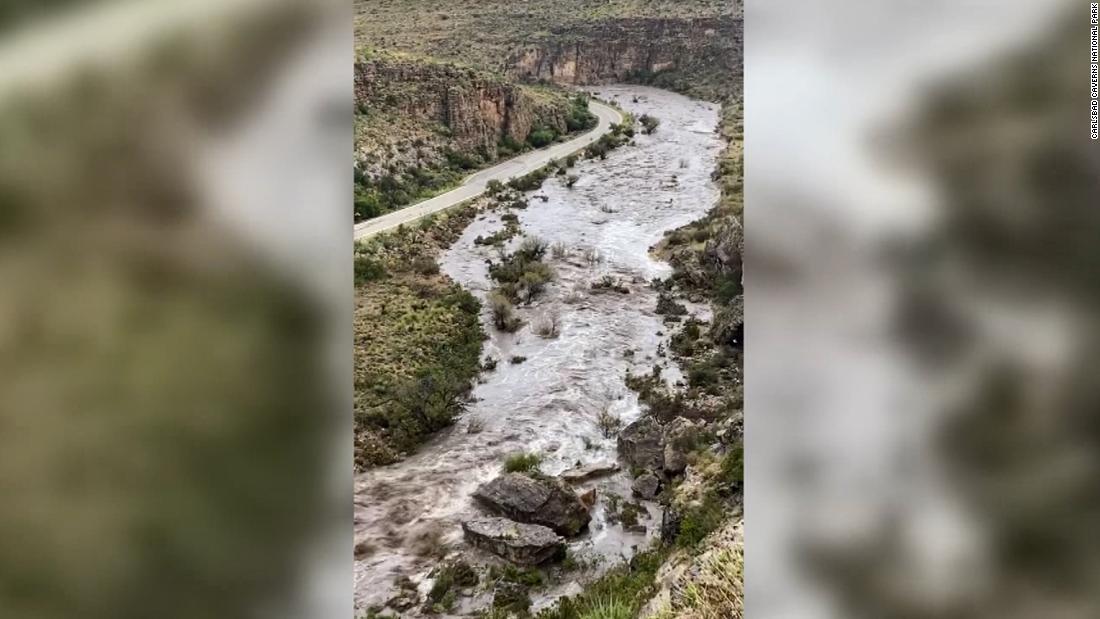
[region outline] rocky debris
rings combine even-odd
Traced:
[[[678,302],[670,295],[662,292],[659,296],[656,308],[656,313],[661,315],[672,316],[682,316],[687,314],[687,310],[686,306]]]
[[[522,584],[503,580],[494,584],[492,607],[498,611],[510,612],[509,617],[516,616],[527,616],[531,604],[526,587]]]
[[[660,491],[661,479],[651,471],[645,471],[636,477],[632,485],[632,490],[635,495],[648,500],[654,499]]]
[[[670,544],[674,543],[678,536],[680,531],[682,520],[682,514],[674,506],[670,506],[663,509],[660,531],[661,543]]]
[[[536,479],[517,473],[507,473],[479,487],[474,493],[474,498],[491,510],[518,521],[546,526],[563,535],[574,536],[587,526],[591,518],[589,512],[575,493],[559,480],[543,478]]]
[[[411,581],[407,576],[401,576],[395,581],[395,585],[398,589],[398,593],[386,602],[386,606],[400,612],[406,611],[419,604],[420,600],[416,584]]]
[[[660,425],[652,417],[644,417],[623,429],[618,438],[618,445],[619,453],[632,468],[660,471],[664,465],[664,436]]]
[[[684,471],[688,465],[687,456],[696,445],[700,437],[701,425],[683,417],[678,417],[666,426],[664,437],[663,465],[666,472],[673,474],[678,474]]]
[[[596,488],[592,488],[578,495],[580,501],[589,511],[594,506],[597,498],[597,492]]]
[[[362,560],[373,554],[374,550],[373,546],[367,540],[361,540],[354,545],[354,556],[355,560]]]
[[[525,565],[537,565],[559,557],[564,553],[565,548],[564,539],[549,528],[539,525],[518,523],[504,518],[494,517],[483,517],[464,522],[462,526],[467,541],[476,547],[486,550],[514,563]]]
[[[715,314],[711,331],[712,337],[716,342],[740,349],[744,347],[744,304],[743,295],[739,295],[727,306],[720,306]]]
[[[742,225],[736,218],[725,218],[724,222],[713,238],[709,240],[704,252],[704,259],[718,271],[734,280],[740,280],[743,273],[744,237]]]
[[[568,483],[578,483],[601,476],[611,474],[620,470],[620,466],[616,462],[604,461],[577,466],[562,473],[559,478]]]

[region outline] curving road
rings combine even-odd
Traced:
[[[482,194],[491,180],[506,182],[512,178],[525,175],[546,165],[550,160],[564,158],[583,149],[610,131],[612,125],[623,121],[621,114],[611,107],[590,99],[589,108],[597,117],[599,122],[596,128],[576,138],[542,149],[526,153],[471,175],[457,188],[406,208],[356,224],[353,237],[357,240],[369,237],[451,207]]]

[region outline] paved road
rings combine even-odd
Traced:
[[[542,149],[526,153],[481,171],[467,178],[460,187],[430,199],[391,213],[356,224],[354,228],[355,240],[366,238],[454,206],[482,194],[491,180],[506,182],[512,178],[530,173],[544,166],[552,159],[562,159],[583,149],[610,131],[611,126],[622,121],[622,115],[614,109],[597,101],[589,100],[589,108],[600,120],[596,128],[576,138]]]

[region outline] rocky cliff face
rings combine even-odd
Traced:
[[[694,19],[618,19],[567,26],[552,30],[547,36],[514,52],[509,61],[509,73],[514,77],[530,80],[543,80],[567,84],[585,84],[630,81],[639,81],[697,93],[712,99],[723,98],[739,91],[742,72],[742,20],[731,17]]]
[[[477,152],[489,159],[495,158],[498,143],[507,138],[522,143],[535,127],[549,127],[561,133],[566,133],[566,106],[557,99],[507,81],[497,79],[475,70],[445,64],[386,58],[363,61],[355,65],[355,97],[360,110],[369,114],[375,111],[397,114],[405,119],[418,119],[442,125],[455,150]]]

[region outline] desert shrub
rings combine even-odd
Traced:
[[[715,281],[714,288],[714,293],[715,301],[721,304],[730,304],[742,291],[742,285],[738,278],[727,276],[721,276]]]
[[[542,458],[538,453],[517,453],[508,456],[505,460],[503,467],[504,471],[510,473],[518,473],[529,474],[538,473]]]
[[[354,216],[356,221],[368,219],[384,214],[387,210],[383,205],[381,198],[377,190],[369,189],[356,185],[354,195]]]
[[[713,531],[723,524],[726,518],[726,508],[716,494],[712,491],[705,494],[702,501],[687,508],[682,515],[679,531],[676,538],[676,544],[681,547],[693,547],[699,544]]]
[[[617,279],[609,275],[606,275],[591,284],[591,289],[594,291],[612,291],[621,294],[629,294],[630,290]]]
[[[544,316],[534,323],[533,329],[536,334],[546,339],[550,339],[558,337],[560,333],[561,323],[560,315],[553,313],[548,315]]]
[[[498,292],[493,292],[489,298],[489,304],[494,326],[498,329],[505,332],[515,332],[522,324],[521,320],[515,315],[513,303],[506,296]]]
[[[579,303],[584,300],[585,296],[584,292],[585,290],[583,285],[578,284],[564,295],[563,300],[566,303],[572,305]]]
[[[672,316],[682,316],[687,314],[687,310],[686,306],[678,302],[670,295],[662,293],[659,296],[656,308],[656,313],[661,315]]]
[[[521,300],[528,302],[541,293],[554,276],[553,268],[541,261],[548,248],[547,243],[537,238],[528,238],[523,242],[518,250],[498,263],[490,264],[489,275],[502,284],[498,289],[505,298],[514,303]]]
[[[587,248],[584,252],[584,258],[586,263],[590,266],[594,266],[602,262],[603,258],[598,249],[594,248]]]
[[[504,185],[500,180],[492,179],[487,184],[487,192],[490,196],[494,196],[498,194],[504,190]]]
[[[511,364],[516,365],[521,364],[527,361],[527,357],[525,356],[513,355],[509,360]]]
[[[510,156],[523,150],[523,145],[519,142],[510,136],[506,135],[501,140],[498,146],[498,154],[502,156]]]
[[[643,114],[638,120],[642,124],[644,133],[648,135],[654,133],[660,124],[659,120],[647,114]]]
[[[570,132],[585,130],[594,127],[598,124],[598,118],[588,110],[588,97],[582,93],[573,98],[566,120],[567,127]]]
[[[513,565],[506,565],[502,566],[491,566],[489,573],[489,578],[495,581],[511,583],[525,587],[537,587],[546,583],[546,575],[539,569],[532,567],[521,567]]]
[[[527,237],[521,244],[517,252],[526,259],[531,261],[540,260],[544,257],[549,245],[546,241],[538,237]]]
[[[716,480],[719,485],[731,489],[740,488],[743,484],[743,445],[734,445],[726,454],[722,459],[720,473]]]
[[[554,142],[558,136],[557,132],[553,129],[543,127],[545,128],[539,128],[531,132],[527,138],[528,143],[535,148],[542,148]]]
[[[526,175],[512,179],[508,184],[512,188],[522,192],[533,191],[539,189],[548,176],[552,173],[550,167],[543,167]]]
[[[597,418],[597,424],[605,438],[610,438],[616,434],[621,427],[621,419],[607,408],[604,408],[599,414]]]
[[[386,274],[385,267],[380,261],[364,256],[356,256],[354,260],[354,277],[356,285],[360,285],[383,278]]]
[[[475,245],[489,245],[500,246],[512,238],[519,233],[519,228],[514,225],[507,225],[503,228],[488,236],[484,236],[480,235],[474,239]]]
[[[418,274],[424,276],[431,276],[439,274],[440,270],[438,263],[436,262],[434,258],[427,256],[417,256],[412,261],[411,265],[413,270]]]
[[[551,247],[551,255],[556,259],[561,259],[565,258],[569,254],[567,245],[563,242],[558,241],[554,243]]]

